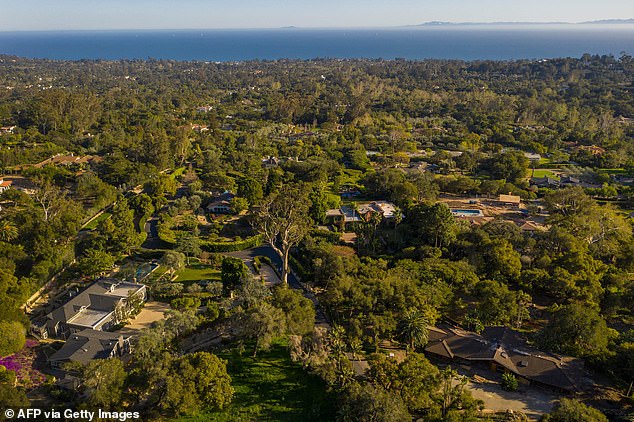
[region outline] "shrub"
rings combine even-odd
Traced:
[[[246,239],[232,242],[201,242],[201,247],[204,251],[211,252],[230,252],[239,251],[247,249],[258,246],[262,243],[262,239],[261,235],[257,235]]]
[[[197,298],[191,297],[180,297],[182,298],[177,298],[171,301],[171,307],[178,310],[195,309],[199,308],[201,305],[201,300]]]
[[[0,324],[0,332],[2,335],[0,338],[0,357],[8,356],[21,350],[25,345],[26,339],[25,337],[26,331],[23,325],[18,322],[1,321]]]
[[[510,373],[507,372],[502,375],[502,388],[506,391],[517,391],[518,387],[519,387],[519,383],[517,379],[514,374]]]

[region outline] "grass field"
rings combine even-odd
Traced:
[[[535,169],[533,175],[533,177],[539,178],[548,177],[559,180],[561,178],[558,176],[550,170],[548,169]]]
[[[178,419],[183,422],[191,422],[214,421],[218,422],[251,421],[318,421],[335,420],[333,397],[328,393],[322,380],[305,372],[302,368],[290,361],[289,353],[286,347],[278,343],[269,352],[260,352],[257,358],[251,358],[250,347],[240,356],[235,352],[218,355],[228,361],[228,369],[235,392],[232,405],[220,412],[207,412],[197,416]]]
[[[99,223],[111,217],[112,214],[108,212],[104,212],[104,213],[90,222],[90,223],[83,227],[84,229],[88,230],[92,230],[96,229]]]
[[[187,167],[181,167],[176,169],[170,174],[171,179],[175,179],[180,176],[185,172],[186,168]]]
[[[178,272],[178,277],[176,281],[183,283],[192,282],[202,280],[220,280],[220,271],[210,266],[198,263],[194,264],[193,263]]]
[[[628,170],[623,168],[600,168],[602,169],[597,169],[597,172],[602,173],[604,173],[616,175],[626,175],[628,174]]]

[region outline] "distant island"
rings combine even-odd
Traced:
[[[569,22],[458,22],[436,21],[432,21],[410,26],[464,26],[483,25],[481,26],[490,25],[577,25],[600,24],[616,25],[627,24],[634,24],[634,19],[608,19],[606,20],[601,20],[581,22],[577,23]]]
[[[617,19],[599,20],[593,21],[583,22],[580,24],[634,24],[634,19],[630,18],[632,19]]]

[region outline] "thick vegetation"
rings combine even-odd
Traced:
[[[206,328],[233,323],[232,335],[256,359],[280,338],[287,339],[294,359],[341,395],[338,412],[340,420],[407,420],[413,415],[428,420],[470,420],[480,407],[454,371],[440,371],[420,354],[428,339],[428,327],[444,317],[478,332],[488,325],[504,325],[524,330],[537,347],[582,358],[626,388],[634,375],[634,282],[634,240],[628,212],[632,210],[634,165],[633,85],[634,63],[631,57],[585,56],[579,59],[504,62],[323,60],[231,63],[156,61],[98,61],[60,62],[0,57],[0,125],[17,127],[0,135],[0,170],[22,188],[3,192],[0,218],[0,325],[12,334],[3,338],[0,355],[10,355],[23,345],[26,320],[20,306],[62,268],[62,280],[105,273],[127,257],[158,257],[166,275],[152,287],[156,296],[180,311],[165,322],[168,339],[151,330],[139,339],[133,364],[124,368],[109,360],[82,369],[94,406],[121,402],[173,416],[230,409],[233,392],[225,361],[207,352],[179,354],[179,341],[202,326],[191,310],[200,308]],[[279,276],[292,284],[298,275],[333,328],[327,333],[314,330],[315,310],[311,301],[284,287],[271,290],[251,280],[241,259],[214,256],[265,244],[280,255]],[[478,201],[500,195],[518,196],[526,205],[522,218],[501,214],[471,225],[468,219],[454,217],[447,203],[459,198]],[[358,215],[363,201],[393,201],[395,211],[388,218],[377,213],[347,224],[326,211],[344,206],[349,214]],[[357,383],[348,357],[372,355],[368,381]],[[381,353],[386,341],[400,345],[410,353],[401,364],[383,359]],[[220,279],[200,280],[183,275],[199,262],[221,272]],[[575,412],[600,420],[592,411],[564,401],[548,420],[564,420],[560,414]],[[562,184],[535,185],[528,180],[537,174],[561,178]],[[38,163],[56,154],[83,158],[68,164]],[[16,402],[23,398],[2,381],[2,395]],[[539,230],[523,226],[532,217],[541,221]],[[106,384],[93,380],[100,371],[110,374]],[[214,205],[232,217],[218,217]]]

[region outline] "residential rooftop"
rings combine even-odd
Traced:
[[[517,331],[504,327],[488,327],[480,334],[467,331],[454,326],[445,324],[429,328],[429,341],[424,352],[443,359],[473,362],[485,362],[505,370],[532,382],[565,391],[573,392],[582,391],[583,378],[585,377],[582,360],[570,357],[551,354],[532,348]]]
[[[59,366],[67,362],[77,362],[85,365],[95,359],[105,359],[117,354],[123,346],[123,337],[118,334],[87,329],[70,336],[61,349],[54,353],[49,359],[53,366]]]

